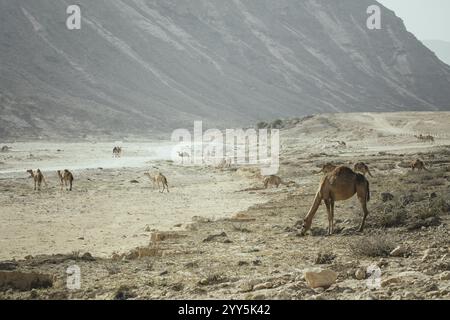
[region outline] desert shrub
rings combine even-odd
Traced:
[[[266,122],[262,121],[260,123],[259,121],[256,125],[256,128],[259,129],[263,129],[268,127],[270,125]]]
[[[115,292],[113,298],[115,300],[128,300],[128,299],[136,297],[136,295],[133,291],[132,293],[132,288],[129,287],[125,285],[121,285]]]
[[[330,252],[319,252],[317,258],[316,256],[315,264],[331,264],[334,260],[336,257],[336,255],[334,253]]]
[[[381,235],[376,235],[368,237],[365,237],[361,240],[354,243],[350,245],[350,249],[352,253],[358,256],[375,257],[384,257],[389,256],[390,252],[397,246],[394,240],[383,234],[379,234]]]
[[[280,119],[276,119],[278,120],[273,121],[270,126],[271,126],[271,128],[277,129],[281,129],[283,124],[283,121]]]
[[[386,203],[381,204],[379,210],[382,213],[378,215],[375,218],[377,226],[385,228],[389,228],[398,227],[403,225],[407,222],[408,215],[407,211],[402,201],[398,200],[399,201],[393,201]]]

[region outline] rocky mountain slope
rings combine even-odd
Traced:
[[[450,110],[450,69],[405,29],[403,22],[391,11],[382,6],[382,30],[370,30],[366,28],[367,8],[374,1],[364,0],[327,1],[323,0],[282,0],[278,1],[212,0],[142,0],[78,1],[82,11],[81,30],[67,30],[66,23],[68,2],[55,0],[15,1],[0,0],[0,137],[10,139],[28,139],[60,136],[77,138],[87,134],[101,136],[146,135],[157,132],[167,132],[178,127],[192,128],[192,120],[204,120],[206,126],[234,126],[269,119],[325,112],[416,110]]]

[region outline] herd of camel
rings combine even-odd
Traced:
[[[368,213],[367,204],[370,200],[370,186],[365,174],[373,177],[368,166],[364,162],[359,162],[354,165],[353,170],[346,166],[338,166],[331,163],[324,164],[319,172],[323,174],[319,187],[311,207],[304,219],[298,222],[296,226],[301,228],[300,235],[304,236],[311,227],[313,219],[322,202],[324,202],[327,210],[328,218],[328,236],[334,233],[334,210],[336,201],[342,201],[350,199],[356,194],[360,202],[363,212],[363,217],[360,225],[358,231],[362,233]],[[160,172],[154,175],[147,172],[143,174],[148,176],[152,182],[154,187],[157,184],[159,192],[163,193],[166,189],[169,193],[169,188],[167,178]],[[56,171],[58,176],[62,191],[65,185],[67,191],[72,191],[74,176],[68,169]],[[34,190],[40,189],[43,182],[47,187],[47,183],[42,171],[38,169],[35,171],[31,170],[27,170],[34,182]],[[263,177],[263,183],[265,190],[271,185],[278,188],[283,182],[281,178],[275,175]],[[409,164],[412,171],[416,170],[420,171],[424,170],[429,171],[422,160],[416,159]],[[120,157],[123,150],[119,147],[114,147],[113,152],[113,157]],[[228,160],[223,160],[218,168],[226,168],[232,165]],[[179,154],[180,157],[184,158],[185,154]]]

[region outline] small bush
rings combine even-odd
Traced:
[[[256,124],[257,129],[263,129],[268,127],[270,125],[266,122],[263,121],[259,122]]]
[[[381,234],[376,236],[366,237],[360,241],[358,241],[350,246],[350,250],[357,256],[375,257],[385,257],[389,256],[390,252],[396,247],[395,241],[394,241],[385,235]]]
[[[336,257],[336,255],[334,253],[330,252],[319,252],[317,258],[316,256],[315,264],[331,264],[334,260]]]

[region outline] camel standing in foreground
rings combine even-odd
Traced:
[[[74,178],[72,173],[68,170],[66,169],[63,171],[58,170],[57,173],[60,180],[61,190],[63,190],[63,187],[66,186],[66,190],[71,191],[72,191],[72,187]],[[71,187],[68,189],[68,184]]]
[[[410,165],[412,171],[415,171],[416,168],[419,172],[423,170],[428,171],[429,171],[425,166],[424,162],[419,159],[415,159],[417,160],[412,161]]]
[[[354,165],[354,169],[352,169],[356,172],[360,172],[361,173],[365,176],[367,173],[370,177],[374,177],[373,176],[370,171],[368,166],[363,162],[359,162]]]
[[[41,185],[43,181],[46,187],[48,186],[44,176],[40,170],[41,169],[37,169],[35,173],[32,169],[26,171],[28,172],[33,179],[34,181],[34,188],[35,192],[38,186],[38,190],[41,190]]]
[[[329,226],[328,231],[329,235],[333,234],[334,228],[334,209],[335,201],[341,201],[350,199],[356,194],[361,204],[364,214],[359,230],[361,232],[364,228],[365,221],[368,215],[367,204],[370,199],[369,183],[363,175],[356,173],[348,167],[340,166],[333,171],[322,178],[319,189],[315,197],[313,205],[304,219],[300,235],[304,236],[311,227],[313,219],[323,199],[327,209]]]
[[[149,173],[145,172],[144,175],[148,176],[151,180],[153,184],[154,187],[156,183],[158,186],[158,191],[163,193],[166,188],[168,193],[169,193],[169,189],[167,179],[163,174],[159,172],[159,173],[154,176],[153,176]],[[161,183],[163,188],[162,191],[160,189],[160,183]]]

